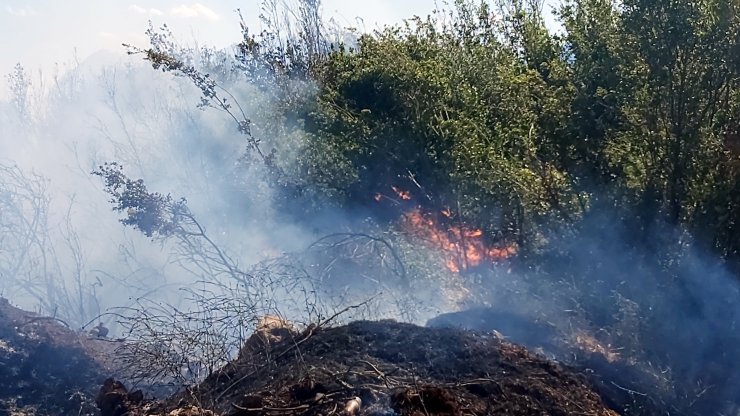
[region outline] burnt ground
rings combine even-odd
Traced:
[[[10,305],[6,299],[0,298],[0,415],[93,415],[98,414],[94,399],[100,385],[112,368],[106,364],[106,352],[114,351],[112,343],[70,330],[62,322],[18,309]]]
[[[235,360],[199,384],[161,401],[146,401],[141,391],[129,392],[122,383],[106,378],[116,374],[115,361],[117,342],[69,329],[62,322],[17,309],[0,297],[0,415],[142,415],[146,414],[179,415],[275,415],[279,414],[418,415],[617,415],[605,403],[616,409],[624,402],[617,394],[600,397],[589,385],[604,393],[589,372],[578,373],[501,338],[494,332],[474,332],[451,328],[426,328],[390,321],[362,321],[339,327],[327,328],[311,327],[298,334],[283,327],[259,332],[250,339]]]
[[[322,329],[314,328],[287,336],[254,336],[241,351],[239,358],[198,385],[163,402],[135,406],[138,397],[130,398],[123,386],[110,380],[101,395],[104,415],[141,414],[212,414],[236,416],[278,414],[328,415],[332,414],[363,415],[615,415],[588,386],[584,378],[555,363],[495,336],[447,328],[425,328],[393,321],[358,321],[345,326]]]

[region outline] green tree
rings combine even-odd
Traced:
[[[456,10],[448,16],[416,19],[399,28],[389,28],[377,35],[362,37],[357,50],[339,49],[330,55],[320,75],[321,90],[316,107],[309,114],[306,126],[310,134],[301,164],[303,177],[323,188],[327,194],[340,195],[347,201],[370,201],[373,194],[389,192],[393,185],[410,190],[418,202],[431,210],[451,207],[468,221],[503,239],[529,246],[541,236],[541,227],[574,221],[584,209],[584,201],[573,190],[571,178],[564,172],[550,149],[553,133],[561,131],[568,114],[560,103],[568,96],[568,85],[562,81],[565,66],[558,62],[557,43],[547,37],[541,19],[526,20],[539,37],[525,40],[523,51],[501,42],[500,24],[485,3],[477,6],[459,1]]]

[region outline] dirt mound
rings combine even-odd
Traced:
[[[426,328],[389,321],[362,321],[335,328],[310,327],[300,333],[288,323],[276,317],[264,320],[233,361],[201,383],[162,401],[146,401],[141,391],[128,391],[123,384],[107,377],[117,373],[114,365],[116,342],[70,329],[61,321],[16,309],[0,297],[0,415],[157,415],[178,416],[227,415],[231,416],[292,414],[397,415],[558,415],[615,415],[588,386],[585,380],[574,372],[502,339],[494,333],[486,334],[451,328]]]
[[[92,415],[99,414],[94,402],[94,396],[110,369],[105,366],[102,353],[90,353],[113,348],[102,344],[105,342],[69,329],[60,321],[21,310],[11,306],[6,299],[0,298],[0,415]]]
[[[167,401],[138,408],[127,404],[128,414],[195,414],[206,409],[216,414],[236,416],[270,414],[421,415],[461,415],[465,414],[516,415],[615,415],[578,375],[519,346],[507,342],[493,335],[478,334],[451,328],[426,328],[389,321],[372,322],[362,321],[340,327],[321,329],[314,327],[287,337],[283,328],[272,328],[264,331],[280,331],[278,336],[270,337],[259,333],[240,351],[239,358],[200,384],[176,395]]]

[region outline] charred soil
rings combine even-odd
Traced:
[[[345,326],[321,329],[314,327],[300,333],[292,332],[287,336],[283,328],[277,336],[259,332],[244,346],[237,359],[199,384],[159,403],[136,404],[121,387],[110,380],[101,392],[101,399],[107,396],[121,404],[116,412],[104,412],[104,416],[124,414],[214,414],[231,416],[272,414],[414,415],[615,415],[588,386],[585,380],[568,369],[494,336],[447,328],[426,328],[390,321],[357,321]]]
[[[106,363],[107,352],[112,352],[114,348],[109,342],[69,329],[64,323],[53,318],[45,317],[13,307],[6,299],[0,298],[0,415],[99,415],[94,399],[101,383],[112,370]]]
[[[425,328],[393,321],[361,321],[338,327],[324,328],[313,326],[301,332],[280,325],[259,330],[246,343],[235,360],[200,383],[182,391],[165,400],[147,401],[141,391],[128,391],[122,383],[106,377],[116,374],[115,355],[116,342],[69,329],[61,322],[12,307],[6,300],[0,298],[0,415],[222,415],[342,414],[347,415],[615,415],[590,388],[582,376],[524,348],[501,339],[495,335],[450,328]]]

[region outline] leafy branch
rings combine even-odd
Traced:
[[[175,201],[172,196],[149,191],[142,179],[133,180],[126,176],[122,165],[112,161],[101,166],[91,174],[104,178],[106,192],[111,196],[114,211],[127,214],[120,223],[138,230],[148,237],[165,240],[171,237],[176,238],[181,256],[188,259],[205,274],[217,279],[222,274],[248,286],[251,276],[239,268],[234,260],[209,237],[204,226],[197,220],[188,207],[185,197]]]
[[[234,95],[213,79],[210,74],[202,72],[178,56],[184,55],[184,51],[171,40],[172,36],[166,24],[161,28],[161,32],[156,32],[152,26],[145,32],[149,36],[151,47],[146,49],[127,44],[123,44],[129,55],[143,55],[143,59],[149,61],[154,69],[172,73],[189,79],[201,92],[199,108],[213,108],[225,112],[236,124],[238,132],[247,138],[247,151],[252,151],[256,153],[274,177],[278,180],[284,178],[284,173],[275,162],[275,151],[265,152],[261,147],[261,139],[252,134],[252,127],[253,123]]]

